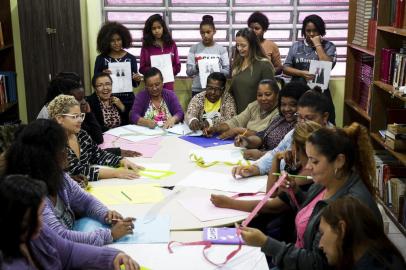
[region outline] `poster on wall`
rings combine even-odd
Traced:
[[[324,61],[312,60],[310,62],[309,74],[314,74],[314,79],[309,81],[308,82],[309,87],[312,88],[316,86],[320,86],[323,91],[327,89],[329,84],[330,76],[332,68],[332,62],[328,61]]]
[[[131,62],[115,62],[113,63],[109,63],[108,67],[111,72],[111,77],[113,81],[112,86],[112,92],[114,93],[133,92],[132,83]]]
[[[154,55],[150,57],[151,62],[151,66],[154,67],[158,68],[161,72],[164,80],[163,83],[172,82],[174,82],[174,77],[172,65],[171,54],[163,54],[161,55]]]
[[[218,55],[213,55],[205,54],[207,55],[202,55],[202,56],[198,61],[199,75],[202,89],[205,89],[206,87],[207,82],[207,78],[211,73],[220,71],[220,66],[219,59]]]

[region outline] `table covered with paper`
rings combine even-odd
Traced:
[[[245,219],[250,213],[236,210],[217,208],[210,201],[210,194],[222,194],[231,196],[241,192],[257,192],[265,190],[266,176],[235,180],[232,176],[231,169],[233,164],[249,164],[242,156],[241,150],[230,143],[207,148],[180,138],[182,136],[201,136],[201,134],[194,134],[184,125],[178,125],[170,130],[150,129],[129,124],[106,132],[103,147],[117,147],[141,152],[144,156],[130,159],[145,168],[140,173],[140,178],[135,180],[108,179],[90,183],[89,192],[107,205],[109,209],[116,210],[124,216],[136,218],[133,234],[125,237],[111,245],[126,252],[147,269],[218,269],[202,257],[203,246],[188,246],[176,247],[176,252],[169,254],[167,247],[168,242],[173,240],[190,241],[202,240],[202,229],[208,227],[221,227],[230,225]],[[259,248],[244,246],[242,250],[222,268],[226,269],[268,269],[265,258]],[[233,248],[229,245],[216,245],[208,252],[213,260],[222,261]],[[78,225],[77,230],[90,230],[104,225],[90,220],[82,220]],[[262,199],[258,196],[244,199]],[[187,237],[192,231],[194,237]]]

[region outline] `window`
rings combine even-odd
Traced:
[[[270,21],[270,26],[264,37],[271,39],[278,44],[283,61],[284,60],[292,43],[301,38],[301,25],[304,18],[310,14],[317,14],[325,20],[327,31],[326,39],[331,40],[337,47],[337,63],[332,73],[336,76],[343,76],[345,72],[346,51],[348,19],[348,8],[349,0],[104,0],[103,13],[104,20],[119,21],[130,29],[133,39],[133,46],[129,51],[138,58],[140,54],[142,31],[146,19],[151,15],[157,13],[162,14],[169,26],[173,37],[177,44],[182,64],[181,76],[185,76],[187,56],[190,46],[200,41],[199,26],[202,16],[208,14],[213,15],[217,30],[215,37],[216,42],[228,48],[230,56],[234,42],[235,34],[238,30],[247,26],[246,21],[251,13],[258,10],[266,14]]]

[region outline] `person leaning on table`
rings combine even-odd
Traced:
[[[10,175],[0,179],[0,215],[7,218],[0,218],[0,269],[5,270],[27,270],[44,269],[48,270],[77,269],[109,269],[120,270],[122,265],[127,270],[140,270],[139,266],[131,257],[120,251],[112,248],[104,247],[97,247],[73,242],[62,238],[42,223],[42,211],[44,207],[47,190],[45,183],[32,179],[28,176],[16,175]]]
[[[132,109],[130,112],[130,122],[134,124],[151,128],[155,128],[157,126],[161,126],[164,128],[169,128],[178,123],[183,121],[184,115],[182,108],[177,97],[174,92],[163,88],[163,76],[159,69],[152,67],[144,75],[145,89],[138,93],[135,97]]]

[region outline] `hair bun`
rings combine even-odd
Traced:
[[[314,88],[312,90],[318,93],[322,94],[323,92],[321,87],[319,86],[314,86]]]
[[[202,22],[213,22],[214,20],[213,16],[209,15],[204,15],[202,18]]]

